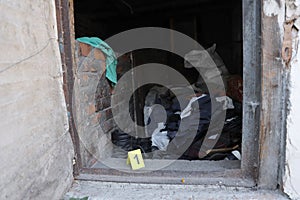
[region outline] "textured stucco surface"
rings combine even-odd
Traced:
[[[72,167],[73,149],[68,127],[67,115],[62,87],[62,72],[57,37],[54,0],[48,1],[44,0],[38,1],[27,0],[21,1],[15,1],[1,0],[0,5],[0,44],[1,48],[0,61],[0,167],[0,199],[57,199],[61,197],[72,182]]]
[[[285,185],[284,190],[291,198],[296,199],[300,199],[300,170],[299,172],[300,164],[300,146],[299,148],[300,140],[300,133],[299,135],[300,127],[300,106],[299,101],[300,103],[300,97],[299,93],[300,89],[300,72],[299,63],[297,60],[300,60],[300,56],[298,53],[297,58],[292,64],[291,75],[291,89],[290,87],[291,92],[290,101],[291,107],[290,114],[288,118],[287,134],[286,159],[286,170]]]
[[[298,18],[295,22],[293,30],[293,54],[290,69],[290,82],[289,89],[290,93],[289,104],[289,115],[287,121],[287,130],[286,153],[286,162],[284,182],[284,191],[293,199],[300,199],[300,170],[299,172],[300,164],[300,136],[299,132],[300,128],[300,89],[300,62],[299,41],[299,37],[300,19]],[[294,15],[299,16],[300,14],[300,0],[286,0],[286,14],[287,20]]]

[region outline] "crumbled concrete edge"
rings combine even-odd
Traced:
[[[81,198],[88,197],[89,200],[114,199],[122,199],[126,200],[133,199],[173,199],[222,199],[226,200],[239,199],[251,199],[268,200],[272,199],[285,200],[289,198],[277,191],[260,190],[256,190],[249,188],[230,187],[218,186],[196,185],[181,185],[159,184],[149,184],[127,183],[101,182],[93,181],[75,181],[71,189],[65,194],[64,200],[68,200],[71,198]]]

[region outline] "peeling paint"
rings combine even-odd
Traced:
[[[292,56],[290,64],[290,84],[289,88],[290,93],[289,104],[289,113],[287,121],[287,127],[286,150],[286,162],[285,167],[284,188],[284,192],[288,194],[291,199],[300,199],[300,175],[299,171],[300,163],[300,151],[298,147],[300,142],[300,138],[299,131],[300,127],[299,123],[300,119],[300,107],[299,103],[300,99],[299,91],[300,87],[300,80],[299,82],[300,70],[299,65],[300,55],[298,51],[299,45],[299,38],[300,34],[299,32],[300,22],[299,18],[294,22],[294,26],[292,30]],[[300,6],[300,0],[286,0],[286,16],[287,20],[293,16],[299,17],[300,11],[299,4]]]
[[[265,0],[263,3],[263,10],[265,15],[270,17],[278,15],[280,10],[280,7],[277,1],[271,0]]]
[[[293,45],[293,37],[292,32],[294,27],[294,23],[298,17],[295,15],[294,14],[291,18],[291,19],[285,21],[284,26],[284,38],[282,48],[282,57],[287,67],[288,66],[289,66],[290,61],[292,57]]]

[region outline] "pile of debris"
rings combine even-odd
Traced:
[[[146,98],[144,112],[144,116],[146,127],[146,133],[151,138],[151,142],[153,154],[153,158],[175,158],[192,160],[197,159],[219,160],[224,159],[239,159],[240,156],[242,131],[242,105],[239,101],[233,100],[227,96],[217,97],[213,99],[207,94],[196,93],[193,97],[187,96],[188,90],[184,87],[173,88],[172,90],[177,90],[176,94],[180,93],[180,96],[176,96],[168,89],[164,87],[154,86],[149,92]],[[216,139],[215,144],[204,156],[200,151],[202,144],[204,139],[207,134],[210,123],[213,116],[218,117],[221,111],[226,112],[224,127],[220,130],[214,130],[215,134],[212,139]],[[216,107],[212,112],[212,102]],[[165,110],[161,109],[156,105],[161,105]],[[165,115],[167,115],[164,122]]]
[[[191,97],[191,89],[187,86],[165,86],[154,85],[147,93],[144,104],[144,114],[145,138],[135,138],[117,129],[112,135],[112,142],[123,150],[121,151],[115,149],[114,156],[121,156],[126,157],[126,152],[138,148],[144,153],[146,158],[161,159],[180,159],[195,160],[199,159],[210,160],[225,160],[223,159],[236,160],[241,158],[242,124],[242,78],[237,75],[231,75],[228,71],[223,61],[216,52],[216,44],[204,51],[192,51],[185,55],[185,60],[184,67],[188,68],[195,67],[201,74],[196,83],[192,84],[193,94]],[[218,128],[211,123],[213,118],[219,123],[225,125]],[[213,91],[209,90],[207,85],[213,85]],[[209,136],[209,144],[206,143],[206,136]],[[221,79],[222,84],[218,86],[217,82]],[[225,113],[223,118],[221,113]],[[204,153],[201,149],[205,149]]]

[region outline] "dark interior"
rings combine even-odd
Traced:
[[[195,39],[205,48],[209,47],[215,42],[217,46],[217,51],[222,58],[230,73],[242,75],[242,14],[241,12],[242,0],[166,0],[162,1],[158,0],[80,0],[74,0],[75,12],[75,37],[90,36],[100,37],[103,40],[113,35],[129,29],[140,27],[159,27],[170,28],[181,32]]]
[[[141,27],[160,27],[172,29],[184,33],[200,43],[204,48],[208,48],[216,43],[216,50],[222,59],[228,71],[232,75],[237,75],[242,77],[243,73],[242,46],[242,0],[191,0],[129,0],[74,0],[75,32],[75,37],[98,37],[104,40],[115,34],[131,29]],[[178,56],[168,52],[154,49],[142,49],[131,53],[134,59],[132,67],[151,62],[155,62],[165,64],[172,67],[184,75],[191,84],[196,82],[199,75],[198,71],[193,68],[190,69],[184,68],[184,60]],[[143,116],[143,110],[145,98],[149,90],[153,86],[147,85],[137,90],[135,95],[140,103],[134,106],[137,118],[137,123],[141,125],[144,121]]]

